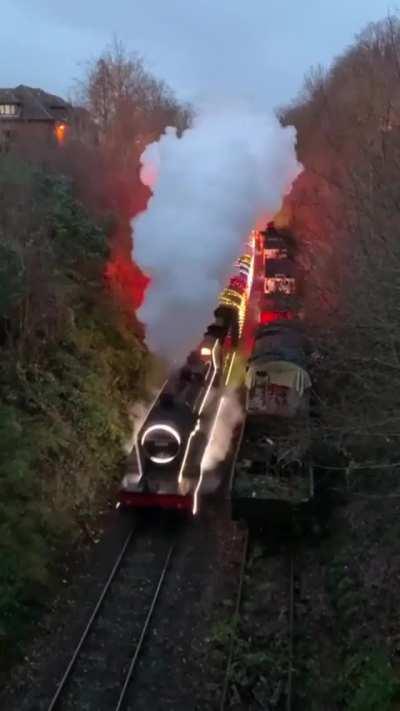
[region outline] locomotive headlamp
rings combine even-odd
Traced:
[[[177,456],[181,443],[181,438],[179,433],[173,426],[161,423],[150,426],[146,429],[141,439],[141,444],[144,448],[150,460],[157,464],[167,464],[173,461]]]
[[[208,347],[204,346],[201,348],[200,355],[203,356],[211,356],[212,352],[212,350]]]
[[[178,444],[181,444],[181,438],[179,434],[176,429],[169,425],[159,423],[161,424],[156,424],[151,426],[147,428],[142,437],[141,442],[142,446],[150,434],[155,431],[163,431],[168,433],[172,435],[176,440]]]

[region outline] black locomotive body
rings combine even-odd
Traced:
[[[201,461],[212,419],[219,398],[220,374],[222,363],[222,348],[219,338],[207,335],[197,351],[191,353],[183,367],[171,375],[165,383],[137,433],[135,447],[128,461],[128,471],[122,483],[119,496],[120,503],[125,506],[193,509],[196,492],[201,475]]]
[[[135,445],[127,462],[127,471],[119,491],[119,505],[136,508],[147,507],[187,509],[195,513],[198,509],[199,490],[203,483],[203,470],[202,465],[218,414],[225,374],[232,362],[241,336],[252,279],[253,261],[251,254],[245,254],[237,262],[235,272],[226,288],[221,294],[214,315],[214,322],[209,326],[199,347],[189,355],[184,366],[170,375],[149,410],[135,437]]]

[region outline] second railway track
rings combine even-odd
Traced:
[[[42,705],[40,710],[55,711],[123,711],[127,692],[130,687],[146,636],[176,548],[176,535],[146,538],[137,530],[131,530],[123,545],[67,667],[50,702]]]
[[[241,623],[241,609],[251,591],[251,577],[246,581],[246,566],[249,550],[249,537],[247,533],[243,539],[242,558],[235,609],[233,617],[232,631],[218,711],[228,711],[232,708],[248,708],[254,708],[253,703],[260,703],[249,688],[239,688],[235,678],[235,669],[246,663],[246,657],[238,656],[236,647],[246,648],[249,657],[268,651],[272,656],[277,653],[276,665],[269,663],[265,665],[265,669],[259,670],[269,690],[271,707],[278,708],[282,711],[295,711],[295,651],[294,647],[296,614],[296,604],[298,589],[296,554],[294,549],[289,545],[286,549],[266,559],[271,564],[266,568],[263,586],[270,591],[269,601],[262,612],[271,622],[272,634],[268,634],[268,628],[261,648],[253,648],[253,638],[259,636],[260,630],[250,629],[246,623]]]

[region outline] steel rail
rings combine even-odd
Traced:
[[[288,609],[289,617],[289,628],[288,635],[289,633],[288,646],[288,663],[287,686],[286,707],[286,711],[292,711],[293,685],[293,644],[294,622],[294,555],[292,551],[289,561],[289,611]]]
[[[47,711],[54,711],[62,693],[71,674],[73,668],[76,662],[82,647],[98,615],[100,609],[108,591],[119,569],[124,556],[136,530],[136,528],[132,528],[128,534],[124,542],[121,550],[116,560],[104,586],[96,604],[77,645],[74,651],[70,661],[58,685],[55,693],[48,707]]]
[[[249,533],[246,529],[243,547],[239,581],[235,609],[233,619],[232,633],[224,681],[222,689],[219,710],[224,711],[225,707],[228,690],[232,661],[235,645],[235,633],[238,621],[242,596],[244,576],[248,550],[249,538]]]
[[[169,548],[162,571],[145,620],[142,629],[141,634],[134,651],[117,704],[114,711],[121,711],[124,704],[128,688],[131,682],[133,674],[139,658],[152,616],[169,566],[172,554],[175,548],[175,544]]]

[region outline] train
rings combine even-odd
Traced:
[[[224,289],[220,293],[214,314],[214,321],[208,326],[198,347],[190,353],[183,366],[171,373],[155,398],[137,432],[134,445],[118,495],[118,504],[124,508],[152,508],[186,511],[192,516],[199,512],[202,497],[206,489],[205,480],[212,480],[212,476],[205,476],[205,458],[218,418],[225,388],[235,357],[245,351],[241,347],[249,300],[259,301],[259,319],[252,340],[251,353],[247,349],[244,380],[238,390],[245,412],[245,421],[236,435],[237,443],[229,486],[231,514],[234,519],[245,518],[249,524],[269,522],[273,525],[292,520],[294,510],[306,510],[313,497],[313,473],[309,457],[310,435],[310,394],[312,386],[309,365],[313,350],[304,330],[296,241],[288,231],[279,230],[270,222],[264,231],[252,233],[246,252],[237,261]],[[258,287],[253,290],[254,274],[258,277]]]
[[[134,450],[129,461],[128,472],[125,476],[119,494],[119,500],[122,506],[135,508],[154,507],[192,510],[195,504],[195,495],[201,472],[201,458],[221,384],[221,356],[222,348],[219,338],[206,336],[198,348],[189,355],[184,365],[169,376],[155,399],[137,433]]]
[[[262,268],[263,280],[260,301],[258,325],[255,331],[253,349],[247,362],[244,389],[244,405],[246,416],[240,432],[229,487],[232,519],[245,520],[249,526],[274,531],[292,532],[311,518],[315,505],[314,474],[311,452],[312,448],[310,407],[312,388],[310,369],[315,354],[313,345],[306,335],[302,299],[302,276],[297,260],[297,246],[293,235],[288,230],[278,230],[271,221],[263,232],[259,232],[258,241],[262,243]]]
[[[228,283],[219,296],[213,323],[208,326],[198,347],[190,353],[183,366],[171,373],[156,396],[136,434],[134,447],[126,463],[126,472],[119,490],[117,506],[125,508],[157,508],[186,510],[195,515],[198,511],[204,472],[204,458],[210,434],[215,424],[226,378],[242,336],[248,301],[250,297],[254,271],[253,243],[249,243],[247,251],[237,260]]]
[[[302,307],[302,275],[297,259],[297,246],[295,238],[289,230],[277,229],[275,225],[271,220],[264,231],[259,232],[259,238],[263,244],[263,293],[260,305],[259,323],[263,325],[279,320],[288,320],[304,317],[304,311]]]
[[[255,346],[247,364],[245,388],[245,401],[246,417],[240,436],[240,441],[230,483],[232,514],[233,519],[245,519],[250,526],[269,527],[275,529],[292,526],[297,517],[307,517],[311,509],[314,495],[314,476],[311,458],[310,398],[312,385],[309,366],[313,355],[313,346],[304,331],[304,325],[301,321],[285,319],[259,326],[255,334]]]

